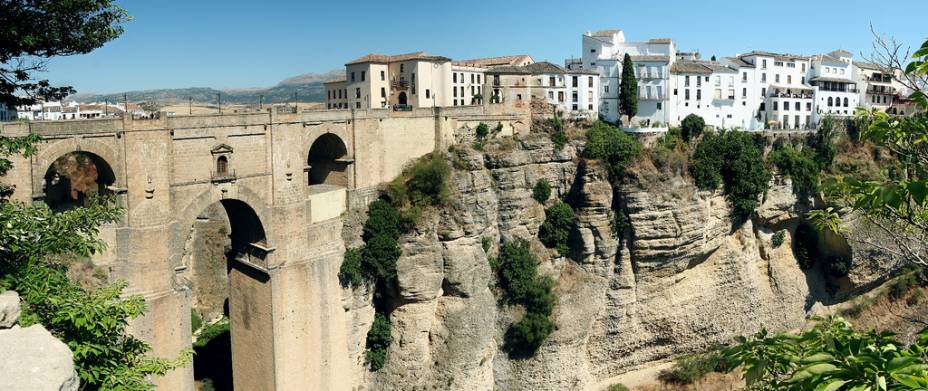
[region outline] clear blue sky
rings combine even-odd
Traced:
[[[186,87],[268,87],[289,76],[342,68],[345,62],[371,52],[392,54],[420,50],[457,59],[524,53],[560,64],[566,56],[578,55],[583,31],[620,27],[631,41],[662,37],[674,38],[681,50],[699,50],[704,56],[732,55],[754,49],[812,54],[843,48],[856,54],[870,51],[869,23],[909,45],[917,46],[927,37],[928,0],[860,1],[785,0],[769,1],[734,0],[570,1],[480,1],[350,1],[124,0],[119,2],[134,18],[120,38],[87,55],[53,59],[45,76],[54,82],[73,85],[81,92],[106,93],[140,89]]]

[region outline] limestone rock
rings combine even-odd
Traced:
[[[74,367],[72,354],[67,345],[52,336],[46,329],[39,325],[34,325],[26,328],[15,327],[8,330],[0,330],[0,386],[0,390],[19,391],[47,390],[76,391],[79,387],[79,381]]]
[[[20,314],[20,305],[18,292],[13,291],[7,291],[0,294],[0,329],[10,328],[17,322]]]

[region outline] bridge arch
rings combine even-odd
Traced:
[[[310,147],[307,158],[308,172],[308,182],[309,186],[325,184],[346,187],[350,187],[350,166],[353,160],[349,158],[349,151],[348,146],[341,137],[334,133],[325,133],[315,138]]]
[[[42,181],[42,190],[44,202],[54,211],[60,211],[87,205],[91,197],[99,195],[106,196],[115,194],[115,175],[111,165],[98,155],[83,151],[73,151],[60,156],[45,169]]]
[[[51,166],[61,157],[73,152],[82,152],[94,155],[98,161],[105,162],[112,174],[113,180],[112,185],[116,188],[126,188],[122,161],[115,147],[103,142],[92,139],[77,137],[73,137],[46,142],[40,145],[38,154],[34,157],[33,182],[33,196],[43,196],[43,180],[47,170]]]
[[[215,197],[214,192],[206,191],[189,204],[181,218],[184,222],[181,231],[187,236],[181,258],[189,260],[183,273],[191,293],[191,323],[194,317],[202,319],[198,332],[224,324],[228,325],[225,331],[214,332],[193,346],[196,353],[193,365],[195,380],[211,379],[217,389],[231,389],[233,384],[242,389],[262,389],[259,384],[273,378],[274,374],[267,371],[268,366],[263,364],[272,359],[273,339],[267,332],[271,327],[270,294],[271,278],[266,259],[271,251],[262,214],[266,215],[265,204],[250,191],[240,189],[235,197]]]

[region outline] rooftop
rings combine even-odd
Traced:
[[[668,55],[633,55],[629,57],[631,57],[632,61],[641,62],[669,62],[670,58]]]
[[[448,57],[428,55],[426,52],[419,51],[419,52],[395,55],[373,54],[369,54],[356,59],[345,64],[349,65],[365,63],[390,63],[404,61],[415,60],[437,62],[446,62],[451,61]]]
[[[736,71],[731,68],[715,62],[703,61],[681,60],[675,62],[671,67],[671,73],[709,74],[714,73],[736,73]]]
[[[796,60],[807,60],[808,56],[784,53],[779,53],[764,51],[759,51],[755,50],[745,54],[738,55],[739,58],[754,56],[762,56],[773,57],[777,60],[791,61]]]
[[[533,75],[542,74],[563,74],[568,73],[566,69],[562,67],[546,61],[544,61],[522,66],[505,66],[495,67],[489,70],[488,73],[511,74],[529,74]]]
[[[483,58],[462,60],[454,61],[453,64],[465,66],[484,67],[509,66],[514,66],[526,61],[533,63],[534,61],[531,56],[524,54],[517,55],[502,56]]]

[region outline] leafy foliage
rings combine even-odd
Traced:
[[[617,181],[622,175],[628,162],[641,152],[641,145],[634,137],[615,127],[597,120],[587,132],[588,141],[584,153],[586,157],[600,160],[605,164],[612,180]]]
[[[422,208],[431,205],[444,205],[450,196],[450,190],[447,184],[447,180],[451,173],[451,167],[443,153],[432,153],[422,157],[405,169],[401,175],[388,184],[386,191],[387,195],[395,207],[406,212],[411,220],[415,220]]]
[[[821,168],[826,168],[831,166],[837,153],[837,147],[834,141],[837,135],[838,129],[836,121],[832,116],[828,115],[823,118],[818,126],[816,133],[809,138],[807,142],[808,146],[815,152],[815,160]]]
[[[785,237],[785,230],[780,230],[773,234],[771,241],[773,248],[777,248],[783,244]]]
[[[543,204],[550,198],[551,194],[551,187],[549,182],[546,179],[542,178],[537,181],[533,188],[533,198],[539,203]]]
[[[764,330],[748,338],[739,337],[735,345],[723,350],[723,357],[729,371],[740,368],[750,389],[777,390],[921,390],[928,388],[928,363],[925,356],[928,351],[928,329],[921,332],[915,343],[907,347],[894,340],[892,333],[871,331],[864,333],[854,331],[848,322],[840,318],[823,319],[813,329],[797,334],[787,333],[771,334]]]
[[[758,206],[758,199],[766,191],[771,175],[765,166],[761,149],[751,134],[737,131],[732,131],[719,134],[707,134],[698,144],[690,162],[690,172],[697,186],[702,189],[716,189],[724,182],[724,191],[737,216],[745,218]]]
[[[624,115],[628,117],[629,126],[632,117],[637,114],[638,108],[638,85],[634,70],[634,64],[627,52],[623,58],[619,96],[619,111]]]
[[[505,348],[513,358],[523,358],[532,356],[552,331],[554,327],[549,317],[553,309],[556,299],[552,291],[555,283],[548,277],[541,277],[537,275],[538,261],[531,252],[527,241],[521,239],[504,243],[500,250],[500,255],[496,269],[499,276],[500,286],[506,294],[506,301],[512,304],[522,304],[526,310],[526,314],[521,321],[512,324],[506,334]]]
[[[193,345],[196,348],[201,348],[206,346],[211,341],[221,335],[230,332],[230,327],[229,318],[223,317],[219,321],[207,325],[199,332]]]
[[[700,380],[706,375],[710,373],[725,369],[725,364],[722,356],[720,350],[714,348],[702,353],[681,356],[674,360],[674,365],[671,369],[663,371],[659,374],[659,379],[667,383],[676,384],[692,384]]]
[[[121,35],[123,31],[122,25],[130,19],[126,12],[110,0],[79,0],[67,1],[45,0],[16,0],[2,2],[3,13],[0,17],[0,105],[14,106],[34,103],[36,99],[59,100],[74,92],[72,87],[54,87],[46,80],[33,80],[34,73],[45,70],[46,60],[51,57],[86,54]],[[15,93],[25,93],[27,97],[18,97]]]
[[[129,334],[126,329],[128,321],[143,314],[145,307],[144,299],[140,296],[121,297],[126,284],[122,281],[99,289],[86,290],[66,277],[66,267],[37,260],[31,260],[19,266],[4,278],[3,285],[19,292],[25,305],[20,321],[23,326],[39,323],[65,342],[72,351],[78,373],[85,387],[97,389],[149,390],[154,389],[148,378],[152,375],[162,375],[172,369],[186,365],[190,358],[189,352],[174,360],[166,360],[147,356],[150,346]]]
[[[376,371],[382,368],[386,361],[388,348],[392,342],[390,318],[385,315],[377,312],[370,330],[367,335],[366,340],[367,350],[365,354],[365,360],[369,365],[371,370]]]
[[[699,137],[702,133],[705,127],[705,122],[703,118],[695,114],[690,114],[685,117],[681,123],[681,136],[684,141],[688,142]]]
[[[569,247],[569,235],[574,223],[575,214],[572,208],[566,203],[560,201],[546,210],[546,217],[539,230],[539,239],[547,246],[551,248],[556,248],[561,255],[568,255]]]
[[[804,201],[813,196],[818,192],[819,186],[819,174],[821,170],[819,164],[809,151],[805,149],[801,151],[796,149],[791,144],[786,144],[780,148],[776,149],[769,154],[768,159],[778,170],[783,175],[787,176],[791,179],[794,193],[800,201]]]
[[[357,287],[363,284],[365,280],[362,265],[362,248],[360,247],[346,249],[338,276],[340,283],[343,287],[349,287],[347,286]]]
[[[478,140],[482,140],[486,139],[489,134],[489,129],[488,125],[482,122],[480,122],[476,128],[475,133],[476,136]]]
[[[622,384],[618,383],[610,385],[607,391],[629,391],[629,388]]]
[[[555,112],[554,116],[551,120],[551,123],[553,130],[550,134],[551,140],[554,144],[557,150],[561,150],[566,144],[568,140],[564,127],[564,123],[559,114]]]

